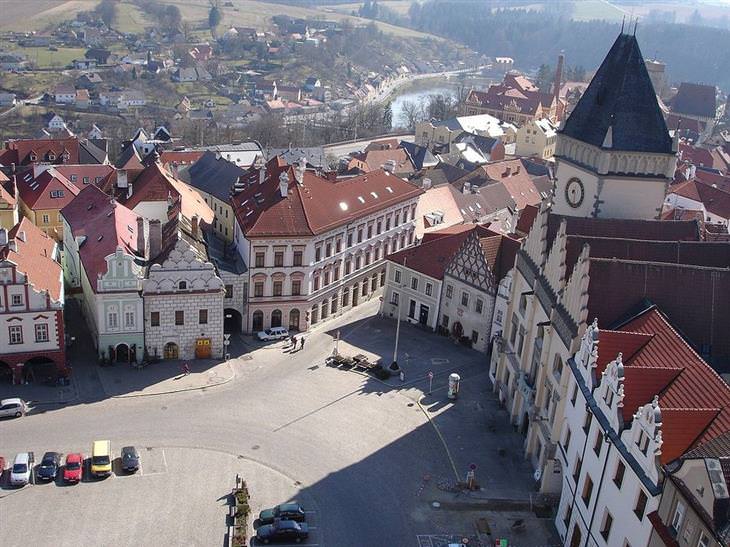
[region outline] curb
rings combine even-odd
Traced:
[[[196,386],[171,390],[154,392],[155,393],[138,393],[119,395],[113,395],[109,398],[115,399],[136,398],[149,397],[179,393],[200,390],[207,388],[214,388],[228,383],[235,379],[235,372],[232,368],[229,360],[228,365],[231,375],[222,381],[217,383],[200,386]]]

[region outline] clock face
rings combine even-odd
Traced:
[[[584,187],[580,179],[574,177],[567,182],[565,190],[565,196],[569,205],[574,208],[578,208],[582,203],[584,199]]]

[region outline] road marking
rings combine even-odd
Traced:
[[[316,511],[312,510],[305,510],[304,513],[307,514],[316,514]]]
[[[165,472],[167,472],[168,468],[164,449],[161,449],[162,453],[163,464],[165,468]]]

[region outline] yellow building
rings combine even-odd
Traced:
[[[79,188],[62,175],[52,166],[34,176],[34,169],[16,175],[15,179],[19,198],[20,212],[44,232],[58,241],[63,241],[63,222],[59,211],[72,201],[79,192]]]
[[[19,216],[18,205],[16,197],[16,192],[10,180],[0,171],[0,227],[10,231],[19,221]]]
[[[537,120],[529,120],[517,129],[516,154],[520,156],[538,157],[542,159],[549,159],[554,155],[557,138],[557,131],[555,126],[547,119],[541,119]]]

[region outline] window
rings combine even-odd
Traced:
[[[260,268],[264,267],[265,263],[265,252],[256,252],[255,257],[255,267]]]
[[[187,282],[185,281],[180,281],[178,285],[178,288],[181,290],[186,290],[187,288]]]
[[[327,242],[325,248],[325,255],[326,257],[330,257],[332,254],[332,246],[331,242]]]
[[[314,291],[319,290],[320,286],[320,279],[319,275],[316,275],[315,277],[314,275],[313,288]]]
[[[350,294],[349,290],[344,290],[342,294],[342,306],[345,307],[349,305],[349,294]]]
[[[382,220],[379,219],[377,222],[376,228],[376,232],[379,236],[382,232]]]
[[[477,297],[475,305],[475,309],[476,313],[481,314],[483,311],[483,300]]]
[[[497,310],[496,315],[496,319],[495,317],[496,324],[500,325],[502,324],[503,316],[503,311],[501,310]]]
[[[391,304],[396,305],[400,304],[399,303],[399,293],[394,291],[393,291],[391,295]]]
[[[111,328],[117,328],[118,326],[118,317],[116,312],[112,312],[108,313],[108,327]]]
[[[647,501],[647,497],[645,493],[644,493],[642,489],[639,493],[635,507],[634,512],[637,518],[641,521],[643,518],[646,507]]]
[[[411,277],[411,289],[414,290],[418,290],[418,278],[414,277]]]
[[[387,218],[386,216],[386,231],[391,229],[391,219],[389,215]]]
[[[698,541],[697,547],[709,547],[710,543],[709,538],[704,532],[700,532],[700,537]]]
[[[451,285],[447,285],[446,288],[446,297],[448,298],[452,298],[453,294],[453,286]]]
[[[263,297],[264,289],[264,283],[260,281],[254,283],[254,296],[257,297]]]
[[[527,299],[526,297],[523,293],[520,298],[519,307],[519,312],[524,318],[525,314],[527,305]]]
[[[566,432],[565,440],[563,444],[566,454],[569,448],[572,435],[572,431],[568,426],[568,428]]]
[[[433,287],[432,283],[427,282],[425,285],[425,293],[427,296],[431,296],[433,291]]]
[[[22,327],[18,325],[8,326],[9,332],[9,344],[23,344],[23,338]]]
[[[357,231],[357,242],[359,243],[363,241],[363,230],[361,226]]]
[[[63,190],[54,190],[50,192],[50,197],[53,198],[61,198],[65,195]],[[88,183],[88,177],[85,177],[85,183]]]
[[[461,305],[464,306],[468,306],[469,300],[469,295],[467,292],[463,291],[461,297]]]
[[[596,438],[595,440],[593,449],[596,455],[600,457],[600,454],[603,442],[603,433],[602,433],[600,428],[599,427],[596,434]]]
[[[352,265],[351,261],[349,260],[348,259],[345,263],[345,275],[349,275],[351,273]]]
[[[330,271],[326,271],[324,274],[324,282],[323,286],[328,286],[330,283],[330,278],[331,276]]]
[[[625,466],[623,462],[619,459],[613,480],[614,484],[620,489],[622,485],[623,480],[625,471]]]
[[[71,174],[70,177],[70,181],[75,183],[76,181],[77,183],[77,175],[75,174]]]
[[[226,284],[225,287],[225,299],[229,299],[233,297],[233,285],[231,284]]]
[[[134,327],[135,323],[135,315],[133,311],[126,311],[125,314],[125,327],[130,328]]]
[[[315,262],[317,262],[321,260],[321,251],[323,250],[319,246],[315,248]]]
[[[282,281],[274,281],[273,284],[273,296],[282,296],[282,289],[283,285]]]
[[[563,520],[564,525],[567,532],[567,530],[569,526],[572,514],[572,507],[573,509],[572,503],[568,503],[567,505],[566,503],[566,509],[565,514]]]
[[[581,497],[586,507],[588,507],[590,503],[592,492],[593,486],[593,482],[591,478],[587,472],[585,479]]]
[[[82,179],[83,184],[89,184],[90,180],[88,176],[83,176]]]
[[[643,431],[640,432],[639,440],[637,443],[637,445],[643,454],[646,455],[648,450],[649,438],[647,434]]]
[[[573,473],[573,477],[574,481],[577,485],[582,465],[582,459],[579,457],[577,457],[575,467]]]
[[[282,251],[275,251],[274,256],[274,266],[277,267],[283,267],[284,265],[284,252]]]
[[[347,245],[348,247],[352,247],[353,243],[353,234],[352,232],[347,234]]]
[[[368,239],[372,238],[373,234],[373,226],[371,223],[367,228],[367,237]]]
[[[577,399],[578,387],[577,382],[574,386],[573,391],[571,397],[571,405],[574,407]]]
[[[471,338],[472,344],[477,344],[479,338],[479,334],[478,331],[473,330],[471,334]]]
[[[292,286],[291,291],[292,295],[297,296],[301,294],[301,281],[299,280],[293,280],[292,282]]]
[[[293,265],[296,266],[302,266],[302,260],[303,256],[302,251],[296,249],[293,253]]]
[[[199,312],[199,324],[207,324],[208,322],[208,310],[206,309],[200,309]]]
[[[13,306],[22,306],[23,304],[23,298],[21,294],[14,294],[12,295],[11,304]]]
[[[358,270],[362,267],[362,256],[360,255],[356,257],[355,264],[355,269]]]
[[[574,526],[573,531],[571,538],[569,547],[580,547],[582,540],[582,536],[581,531],[577,522],[576,522]]]
[[[442,317],[441,326],[445,329],[449,327],[449,316],[444,314]]]
[[[337,304],[338,300],[336,296],[336,295],[332,298],[330,308],[330,313],[332,314],[336,313],[337,309]]]
[[[511,324],[510,337],[510,343],[514,349],[516,341],[517,333],[519,329],[519,324],[516,315],[513,313]]]
[[[590,429],[591,422],[592,418],[592,414],[588,411],[587,410],[585,416],[584,421],[583,430],[587,436]]]
[[[606,510],[604,517],[600,532],[601,535],[607,542],[609,537],[613,521],[612,515]]]
[[[47,214],[43,214],[42,216],[42,220],[43,224],[48,224],[49,222],[49,215]]]
[[[48,323],[40,323],[35,325],[35,342],[49,342],[48,329]]]
[[[342,249],[342,239],[338,238],[336,241],[336,253],[340,253]]]
[[[401,281],[401,271],[396,269],[394,272],[394,280],[396,283],[400,283]]]
[[[150,319],[151,326],[156,327],[160,325],[160,312],[151,312]]]
[[[184,311],[182,310],[178,310],[176,311],[175,312],[175,325],[179,326],[184,325]]]
[[[521,358],[524,347],[525,336],[525,332],[523,328],[520,328],[519,330],[517,348],[516,353],[517,353],[520,358]]]
[[[677,500],[677,504],[675,508],[670,528],[670,532],[676,537],[681,529],[685,512],[685,506],[681,500]]]
[[[415,318],[416,303],[414,300],[410,300],[409,305],[408,317],[411,318]]]

